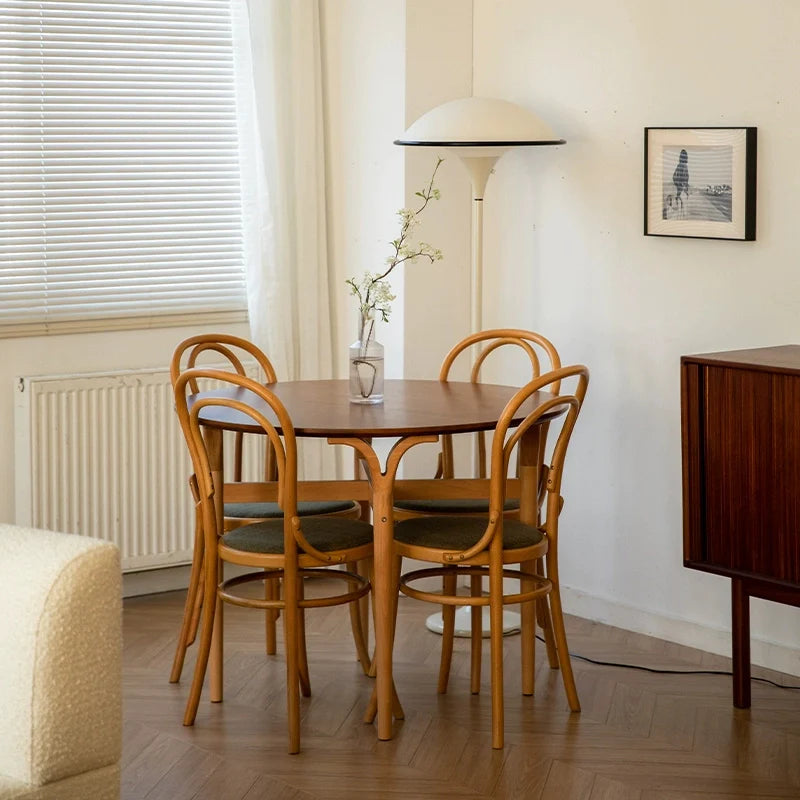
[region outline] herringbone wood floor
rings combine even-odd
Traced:
[[[283,657],[263,655],[263,622],[259,611],[226,607],[225,702],[212,705],[204,694],[195,727],[185,729],[180,723],[194,659],[190,657],[180,686],[167,683],[184,594],[170,593],[125,601],[124,656],[125,726],[123,768],[123,800],[295,800],[373,798],[523,798],[529,800],[708,800],[800,798],[800,693],[754,683],[752,710],[733,709],[729,677],[659,675],[574,662],[583,711],[575,716],[567,709],[559,674],[547,667],[542,644],[537,649],[536,697],[524,699],[519,693],[519,637],[506,638],[506,746],[504,751],[491,751],[487,650],[484,654],[484,686],[480,696],[470,696],[468,642],[457,640],[450,689],[444,697],[435,693],[440,638],[423,628],[432,606],[401,598],[395,655],[397,687],[407,715],[390,742],[377,742],[374,728],[360,721],[373,684],[356,665],[346,609],[318,609],[308,613],[308,644],[313,696],[303,702],[301,755],[286,755]],[[568,622],[571,651],[600,659],[623,660],[657,667],[727,669],[726,659],[572,617]]]

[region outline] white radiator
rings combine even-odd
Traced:
[[[16,378],[15,423],[15,503],[17,523],[79,534],[114,542],[120,547],[124,570],[138,570],[190,562],[194,535],[194,511],[187,480],[192,469],[174,409],[168,369]],[[250,437],[250,446],[245,448],[245,476],[258,475],[259,437]]]

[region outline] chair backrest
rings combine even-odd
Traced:
[[[247,374],[241,358],[241,353],[245,353],[257,362],[264,374],[266,383],[275,383],[277,379],[272,364],[264,353],[253,343],[245,339],[231,335],[214,333],[192,336],[179,343],[173,354],[170,366],[171,383],[174,387],[179,374],[186,369],[198,367],[197,360],[201,353],[208,352],[220,354],[228,360],[237,374],[243,375]],[[193,393],[199,391],[196,381],[190,385]],[[189,351],[185,365],[182,365],[183,357]]]
[[[273,452],[278,484],[278,503],[283,513],[284,525],[284,552],[288,559],[300,549],[322,562],[335,563],[342,561],[340,557],[319,551],[310,545],[303,533],[297,511],[297,448],[294,428],[288,413],[280,400],[269,388],[241,374],[210,369],[194,368],[180,373],[175,384],[175,398],[177,415],[190,453],[194,470],[194,490],[201,514],[207,551],[212,552],[218,535],[214,497],[215,491],[206,439],[202,434],[201,414],[205,408],[227,408],[243,414],[241,424],[257,426],[269,442]],[[197,395],[191,388],[198,385],[197,381],[215,381],[219,386],[214,392]]]
[[[560,427],[550,455],[550,463],[540,466],[545,472],[543,481],[547,499],[545,517],[540,527],[554,543],[557,538],[558,519],[563,503],[560,491],[567,448],[586,394],[589,376],[587,367],[579,365],[559,368],[536,378],[518,391],[507,404],[500,417],[492,439],[489,506],[489,520],[485,533],[473,547],[462,552],[446,554],[445,561],[457,562],[469,558],[489,548],[494,541],[501,540],[504,517],[503,512],[506,490],[506,477],[512,452],[527,431],[534,426],[543,426],[558,421]],[[531,398],[538,400],[535,407],[516,425],[512,424],[519,415],[520,408]],[[566,394],[561,387],[561,383],[566,380],[575,385]],[[553,386],[558,386],[561,394],[553,393]]]
[[[170,366],[170,379],[174,390],[179,374],[186,370],[198,367],[198,359],[203,353],[221,355],[228,361],[235,372],[240,375],[248,374],[243,362],[254,359],[263,374],[266,383],[277,383],[275,371],[267,356],[253,343],[245,339],[227,334],[213,333],[192,336],[179,343],[173,354]],[[234,437],[233,481],[242,481],[243,447],[243,435],[238,431]],[[267,446],[265,458],[265,480],[272,481],[276,478],[273,454]],[[199,389],[196,379],[189,383],[191,393],[197,393]]]
[[[470,374],[470,382],[479,383],[481,369],[489,355],[496,352],[501,348],[518,348],[528,357],[531,369],[528,379],[534,379],[545,373],[559,369],[561,364],[559,355],[554,345],[545,337],[538,333],[521,329],[491,329],[470,335],[455,345],[446,356],[440,370],[439,381],[447,381],[452,367],[461,354],[475,351]],[[452,436],[442,436],[441,470],[443,478],[451,478],[455,476]],[[484,432],[476,435],[477,461],[477,477],[486,477],[486,441]],[[558,395],[560,384],[556,381],[549,386],[549,391]]]
[[[0,720],[0,774],[38,786],[114,764],[120,760],[122,727],[121,670],[121,575],[119,551],[115,545],[86,537],[0,524]]]

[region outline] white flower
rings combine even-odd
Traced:
[[[404,208],[397,211],[401,224],[400,235],[390,243],[394,251],[384,262],[389,267],[379,274],[366,272],[358,283],[354,277],[346,280],[352,295],[357,297],[362,315],[379,314],[384,322],[388,320],[391,309],[390,303],[397,297],[391,293],[391,284],[385,279],[398,265],[407,261],[414,262],[420,257],[428,258],[431,263],[443,257],[441,251],[426,243],[413,244],[410,240],[411,231],[419,222],[419,215],[433,198],[439,200],[440,192],[434,186],[435,175],[443,159],[439,158],[434,168],[430,181],[425,189],[414,193],[424,201],[417,210]]]

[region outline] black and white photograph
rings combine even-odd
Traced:
[[[749,240],[755,239],[755,128],[645,128],[645,235],[651,235]]]

